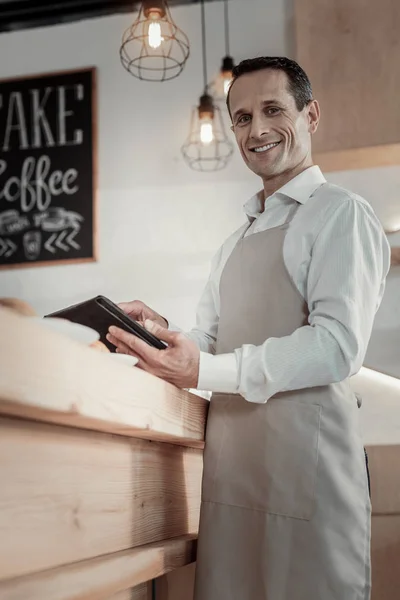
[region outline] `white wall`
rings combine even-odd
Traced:
[[[188,34],[191,44],[191,55],[182,75],[175,80],[161,84],[141,82],[130,76],[120,65],[118,51],[122,34],[132,21],[133,15],[114,16],[67,25],[0,35],[0,78],[96,65],[98,72],[98,169],[99,235],[100,247],[99,262],[89,264],[20,269],[0,272],[0,294],[25,298],[42,314],[99,293],[107,295],[116,301],[138,297],[149,303],[185,328],[192,326],[196,302],[206,279],[211,256],[226,236],[243,221],[241,207],[247,197],[260,187],[258,180],[244,167],[237,152],[227,169],[215,174],[196,173],[185,166],[179,149],[187,134],[191,109],[202,92],[199,6],[179,6],[172,9],[175,21]],[[232,52],[236,60],[262,54],[290,54],[292,46],[290,33],[291,13],[287,0],[251,0],[230,0],[231,41]],[[333,174],[330,179],[361,192],[381,210],[383,219],[391,215],[398,202],[400,166],[361,172]],[[222,3],[214,2],[206,5],[210,75],[217,72],[224,52]],[[399,277],[394,274],[389,282],[387,298],[379,316],[379,329],[400,328]]]
[[[99,263],[23,269],[0,272],[0,294],[23,297],[32,303],[41,314],[101,292],[116,300],[139,297],[151,303],[187,328],[192,324],[195,303],[207,276],[209,259],[228,233],[242,221],[241,205],[260,185],[246,169],[237,155],[226,170],[217,174],[200,174],[188,169],[181,156],[180,148],[187,134],[192,106],[196,104],[202,92],[200,6],[179,6],[172,9],[174,20],[187,34],[191,43],[191,55],[181,76],[173,81],[160,84],[141,82],[129,75],[121,66],[118,52],[122,33],[132,23],[133,15],[114,16],[67,25],[0,35],[0,77],[46,72],[95,65],[98,70],[98,124],[99,138],[98,183],[100,256]],[[231,3],[231,45],[236,59],[266,53],[283,53],[285,49],[285,25],[282,2],[276,2],[272,8],[261,0],[254,0],[256,19],[244,3],[236,0]],[[224,51],[222,3],[217,2],[206,5],[210,78],[218,71]],[[252,33],[243,36],[245,29]]]

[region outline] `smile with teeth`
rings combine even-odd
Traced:
[[[262,153],[267,151],[277,146],[280,142],[274,142],[276,143],[271,143],[263,146],[255,147],[257,148],[252,148],[251,151],[257,153]]]

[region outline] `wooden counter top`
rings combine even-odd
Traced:
[[[6,309],[0,309],[0,414],[27,418],[79,428],[101,431],[132,437],[177,443],[188,446],[203,447],[205,422],[208,402],[200,397],[181,390],[137,368],[131,368],[113,361],[108,354],[97,352],[41,326],[37,321],[17,315]]]

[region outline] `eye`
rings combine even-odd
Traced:
[[[238,125],[242,125],[247,124],[250,120],[250,115],[246,114],[242,115],[238,118],[237,123]]]
[[[279,114],[281,111],[282,110],[278,107],[268,107],[266,110],[267,115],[269,116],[273,116]]]

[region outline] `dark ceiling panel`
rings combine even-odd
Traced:
[[[131,12],[140,6],[140,1],[126,0],[6,0],[0,0],[0,32],[7,32],[30,28],[40,27],[65,23],[120,13]],[[169,6],[195,4],[199,0],[168,0]]]

